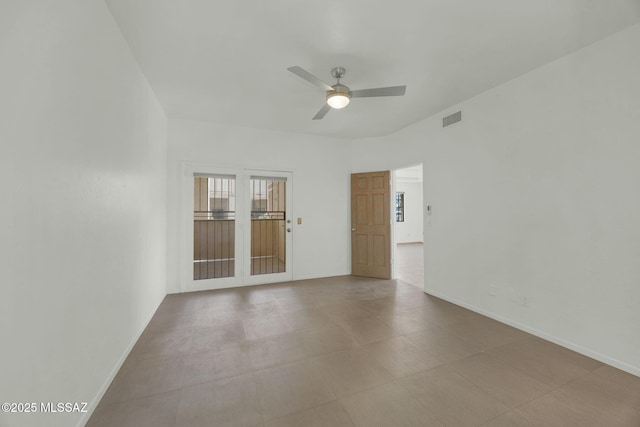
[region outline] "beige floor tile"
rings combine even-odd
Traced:
[[[367,390],[341,399],[342,404],[356,426],[369,427],[387,427],[444,426],[441,422],[414,396],[407,389],[396,383],[390,383]]]
[[[177,329],[188,329],[192,327],[196,314],[192,311],[175,311],[166,311],[159,314],[158,310],[149,323],[144,332],[145,333],[165,332]]]
[[[397,311],[390,315],[379,315],[378,317],[380,318],[394,330],[397,334],[406,335],[422,331],[434,325],[427,321],[425,316],[415,312],[415,308],[411,309],[404,309]]]
[[[419,348],[405,337],[393,337],[386,340],[372,343],[362,347],[363,350],[377,361],[382,366],[390,372],[397,378],[402,377],[432,368],[444,363],[427,352]]]
[[[170,392],[157,394],[144,398],[98,406],[85,427],[174,427],[175,423],[180,394],[179,390]]]
[[[221,328],[230,324],[241,322],[242,318],[233,307],[223,307],[220,309],[209,309],[211,308],[201,309],[194,313],[194,318],[192,324],[193,328]]]
[[[487,353],[478,353],[467,358],[453,362],[448,366],[509,407],[513,408],[536,398],[552,390],[551,386],[536,380],[523,372],[505,363],[501,360]]]
[[[405,309],[424,309],[430,305],[430,301],[428,296],[421,291],[413,288],[412,286],[406,286],[404,287],[412,291],[408,292],[404,291],[398,291],[398,287],[394,296],[395,300],[395,304],[400,308]]]
[[[249,343],[245,342],[240,344],[225,346],[222,350],[193,353],[185,357],[183,384],[185,386],[208,382],[247,373],[253,370]]]
[[[251,427],[262,424],[259,400],[253,374],[247,374],[217,381],[190,386],[182,389],[176,420],[176,425],[182,427],[218,426]]]
[[[431,326],[419,332],[407,335],[407,338],[418,347],[444,362],[448,362],[464,358],[479,352],[481,350],[476,344],[465,341],[455,336],[451,333],[439,327],[434,326]]]
[[[482,427],[543,427],[532,423],[520,415],[514,412],[509,412],[501,416],[482,425]]]
[[[321,406],[294,414],[279,418],[265,424],[265,427],[354,427],[354,425],[340,403],[335,400]]]
[[[619,385],[620,388],[625,389],[629,393],[635,396],[640,395],[640,377],[631,374],[607,365],[603,365],[592,372],[594,374],[603,377]]]
[[[261,369],[286,364],[306,358],[310,355],[310,350],[306,344],[305,337],[298,333],[289,333],[251,341],[249,349],[252,363],[254,369]]]
[[[411,395],[417,399],[426,407],[428,412],[432,414],[445,425],[461,427],[468,426],[476,426],[493,419],[507,412],[509,408],[445,365],[440,367],[404,378],[399,381]]]
[[[413,308],[412,312],[417,315],[421,314],[425,320],[434,325],[444,327],[452,324],[461,322],[486,319],[485,317],[466,309],[447,302],[430,297],[425,296],[426,299],[420,299],[425,302],[420,306]]]
[[[248,340],[263,338],[270,336],[278,335],[293,331],[293,329],[281,314],[274,315],[270,315],[246,319],[243,322],[245,335]]]
[[[299,310],[311,309],[316,307],[321,304],[321,300],[312,296],[302,295],[289,295],[287,296],[277,297],[277,302],[279,306],[280,310],[284,311]]]
[[[102,400],[102,402],[107,403],[119,402],[149,396],[155,394],[176,390],[182,386],[182,382],[184,367],[184,356],[173,356],[171,357],[166,357],[147,359],[143,359],[136,361],[127,361],[123,367],[118,373]]]
[[[357,345],[351,335],[343,329],[336,325],[331,324],[322,329],[303,331],[300,335],[304,348],[306,354],[311,357],[350,349]]]
[[[191,350],[192,338],[192,331],[189,327],[182,329],[171,329],[167,331],[144,333],[140,338],[132,350],[129,356],[132,359],[141,359],[186,354]]]
[[[303,330],[309,331],[327,328],[332,325],[337,326],[329,317],[328,315],[319,309],[315,308],[310,308],[306,309],[299,309],[283,312],[282,315],[294,331]]]
[[[400,307],[396,312],[392,313],[397,316],[411,318],[422,321],[427,324],[434,325],[429,322],[429,319],[433,314],[430,309],[428,300],[427,298],[425,305],[416,306],[410,307]],[[429,297],[423,294],[415,297],[411,295],[411,298],[418,298],[423,299]]]
[[[595,374],[589,374],[568,383],[552,392],[551,395],[560,402],[589,415],[594,419],[602,419],[609,426],[640,426],[640,392],[624,386],[612,379]]]
[[[199,293],[184,293],[182,294],[169,294],[165,296],[154,316],[160,316],[175,313],[184,313],[200,308],[201,300]]]
[[[330,354],[313,358],[310,362],[313,366],[315,371],[319,373],[329,383],[334,394],[339,397],[354,393],[358,391],[388,382],[394,379],[394,375],[386,369],[366,352],[361,348],[354,348],[354,349]]]
[[[245,288],[237,289],[236,291],[239,297],[240,301],[244,303],[251,304],[272,303],[276,301],[275,295],[268,287],[264,286],[253,286]]]
[[[591,417],[588,413],[581,411],[563,403],[549,394],[547,394],[521,407],[517,408],[514,412],[535,426],[554,427],[601,427],[605,426],[610,427],[614,425],[600,419]]]
[[[277,298],[273,298],[275,299],[263,302],[255,303],[247,303],[243,302],[243,306],[241,310],[237,310],[237,314],[243,319],[262,318],[264,317],[277,315],[281,313],[282,309]]]
[[[375,317],[364,317],[357,319],[344,319],[339,322],[340,326],[352,336],[355,341],[362,345],[368,344],[373,342],[380,341],[395,336],[400,335],[381,320]]]
[[[488,350],[487,352],[520,369],[530,376],[553,387],[557,387],[586,374],[599,367],[600,363],[554,344],[536,338],[522,340]]]
[[[236,289],[224,289],[220,290],[215,290],[195,292],[190,294],[199,299],[199,309],[217,309],[226,307],[230,307],[234,310],[243,305],[242,294]]]
[[[95,411],[88,426],[166,426],[187,427],[191,425],[240,426],[360,426],[438,426],[541,427],[640,426],[640,379],[435,297],[401,281],[342,276],[234,289],[191,293],[166,297]]]
[[[316,407],[335,399],[335,397],[321,376],[313,370],[307,361],[303,361],[254,372],[258,389],[263,416],[265,422],[287,415]]]
[[[192,335],[191,352],[197,352],[219,350],[228,345],[235,345],[246,340],[242,322],[235,321],[229,323],[223,324],[219,326],[206,328],[202,327],[198,328],[194,328]]]
[[[486,318],[468,320],[443,326],[443,329],[451,332],[458,337],[474,344],[478,347],[484,350],[489,349],[532,337],[532,336],[507,325],[485,317]]]
[[[375,315],[375,313],[365,307],[356,301],[357,302],[344,302],[336,304],[330,304],[317,307],[328,316],[332,321],[337,322],[344,320],[348,320],[357,319],[365,317],[371,317]]]
[[[361,301],[361,306],[369,311],[378,315],[388,312],[394,313],[403,308],[399,306],[395,295],[391,295],[389,296],[380,297]]]

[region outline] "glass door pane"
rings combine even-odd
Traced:
[[[235,276],[235,227],[236,205],[236,177],[223,175],[195,175],[194,180],[194,209],[193,220],[194,231],[193,280],[199,280],[217,278],[231,277]]]
[[[280,273],[286,272],[286,223],[287,217],[286,202],[287,179],[280,177],[268,177],[250,176],[249,193],[251,200],[251,229],[250,272],[251,276],[258,275]]]

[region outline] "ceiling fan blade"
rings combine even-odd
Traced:
[[[334,89],[330,85],[324,82],[299,66],[294,66],[287,68],[287,70],[298,76],[319,87],[326,91]]]
[[[327,104],[325,104],[316,114],[313,118],[313,120],[319,120],[323,118],[331,109],[331,107]]]
[[[406,86],[402,86],[384,87],[359,90],[355,90],[351,91],[351,98],[369,97],[390,96],[401,96],[405,95],[406,90]]]

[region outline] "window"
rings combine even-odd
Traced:
[[[395,209],[396,217],[396,222],[404,222],[404,193],[402,192],[396,192],[395,202],[395,206],[396,210]]]

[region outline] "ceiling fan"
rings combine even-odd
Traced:
[[[340,83],[340,79],[345,75],[346,70],[342,67],[336,67],[331,70],[331,75],[337,80],[336,84],[332,86],[326,83],[302,68],[298,66],[293,66],[286,69],[289,71],[326,91],[326,103],[316,114],[312,119],[317,120],[321,119],[332,109],[340,109],[346,107],[349,103],[351,98],[391,96],[403,96],[406,90],[406,86],[397,86],[376,88],[357,90],[350,90],[350,88]]]

